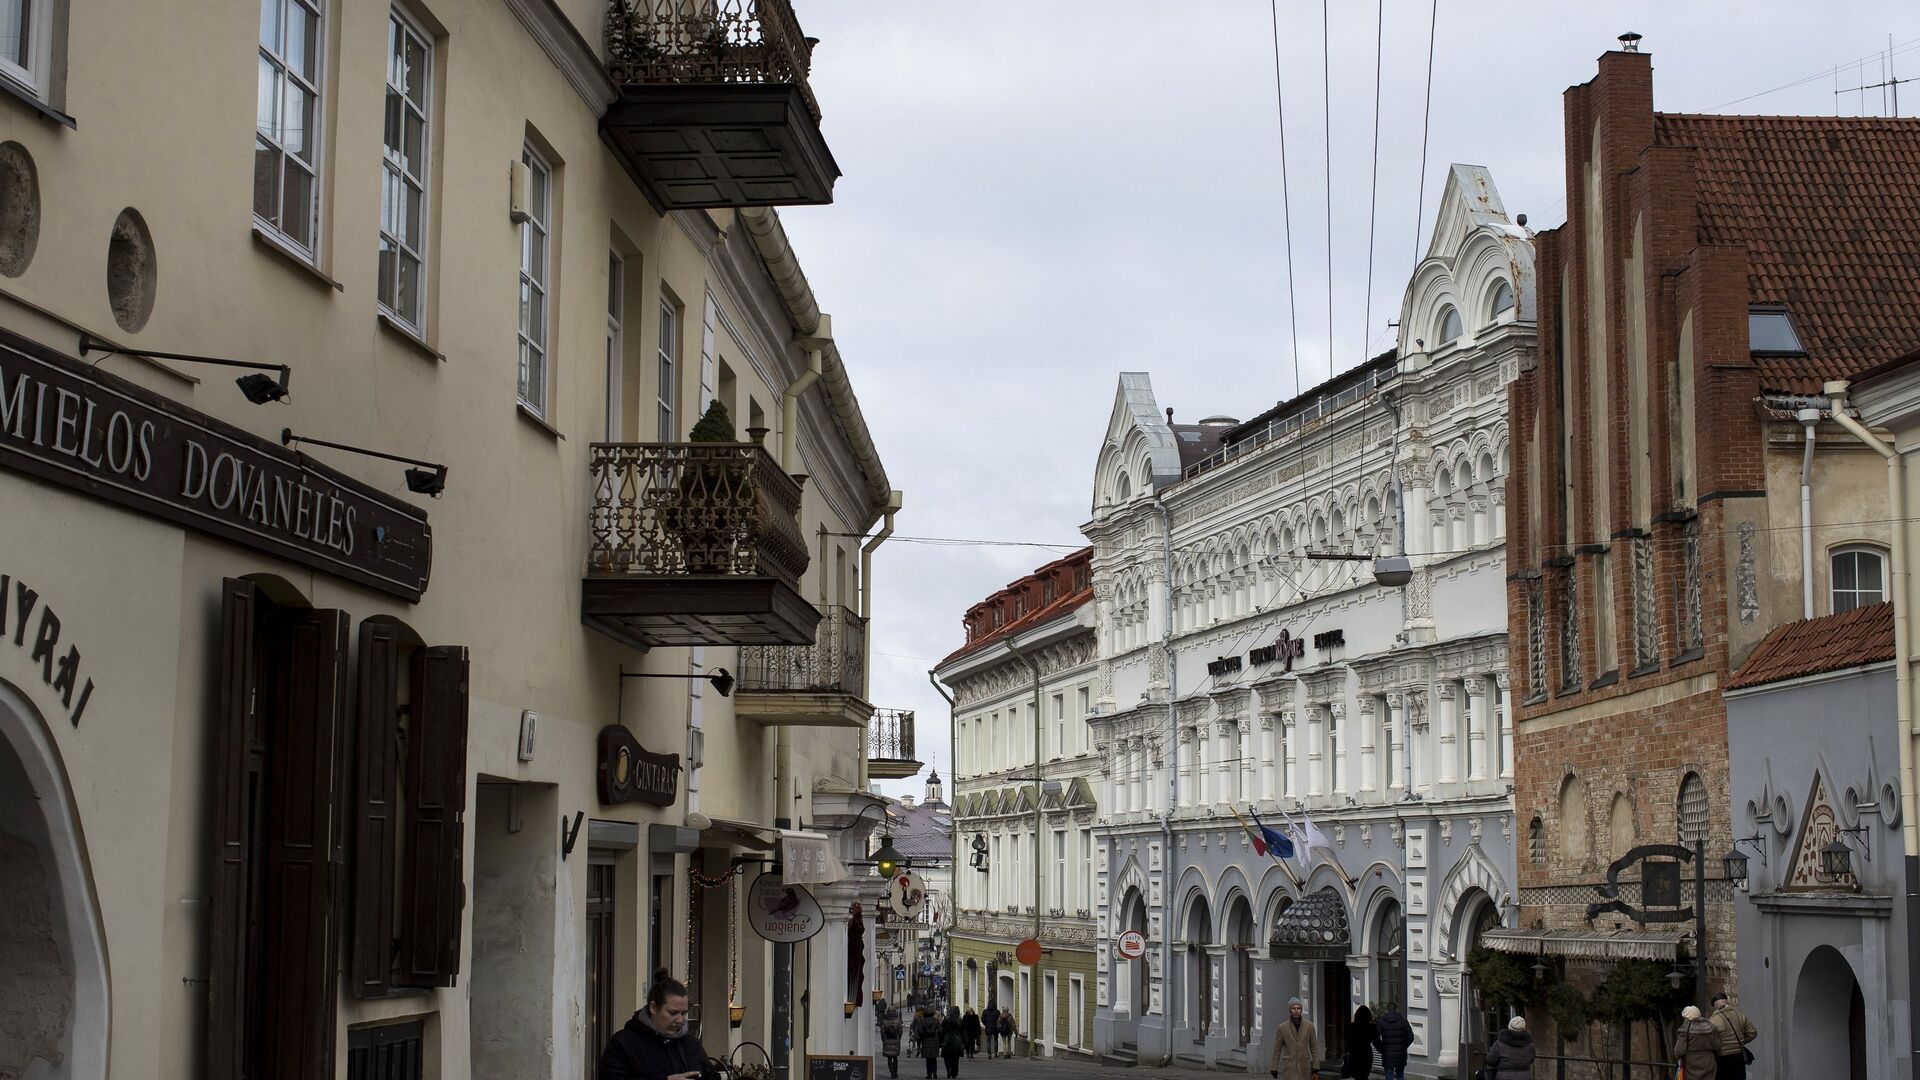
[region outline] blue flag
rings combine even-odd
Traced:
[[[1260,821],[1256,814],[1252,814],[1253,820],[1258,827],[1265,841],[1270,855],[1283,860],[1293,858],[1296,847],[1290,838]]]

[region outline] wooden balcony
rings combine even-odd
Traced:
[[[769,726],[861,727],[874,711],[864,699],[867,621],[849,609],[835,606],[825,609],[814,643],[804,646],[750,646],[741,648],[734,710],[738,717]]]
[[[820,614],[797,590],[809,560],[800,528],[801,482],[781,471],[771,455],[756,443],[596,443],[591,446],[590,544],[582,587],[582,621],[619,642],[637,647],[713,645],[812,645]]]
[[[923,764],[915,755],[914,711],[885,709],[875,711],[868,725],[868,745],[869,775],[875,779],[905,779],[918,773]]]
[[[807,81],[814,41],[804,36],[788,0],[608,0],[606,39],[609,71],[621,94],[600,120],[603,137],[631,176],[662,210],[826,204],[840,172],[820,132],[820,113]]]

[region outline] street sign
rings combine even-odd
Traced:
[[[925,882],[919,875],[907,872],[895,873],[890,882],[888,904],[895,914],[907,919],[917,919],[925,908],[927,893]]]
[[[747,906],[750,925],[763,938],[770,941],[789,943],[804,941],[817,934],[824,925],[823,911],[804,885],[787,883],[779,876],[764,872],[754,882],[749,891]]]
[[[1037,965],[1042,958],[1043,951],[1039,942],[1029,937],[1018,944],[1015,953],[1015,957],[1021,964],[1031,967]]]
[[[1146,939],[1140,931],[1130,930],[1121,934],[1116,943],[1116,950],[1123,959],[1132,960],[1137,960],[1143,957],[1146,951]]]

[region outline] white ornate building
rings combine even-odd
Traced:
[[[1095,1049],[1117,1058],[1261,1069],[1289,997],[1303,997],[1335,1052],[1355,1005],[1400,1003],[1414,1028],[1413,1071],[1452,1069],[1474,1020],[1463,1008],[1464,957],[1482,930],[1512,917],[1514,863],[1503,556],[1507,384],[1535,347],[1531,247],[1526,231],[1509,222],[1484,169],[1453,167],[1431,244],[1406,290],[1398,347],[1244,423],[1221,418],[1174,425],[1142,373],[1123,374],[1096,474],[1091,523],[1099,662],[1094,728],[1103,774],[1096,916],[1109,941],[1131,928],[1149,940],[1138,961],[1100,949]],[[1331,842],[1286,865],[1258,853],[1233,811],[1279,826],[1281,813],[1310,813]],[[1313,556],[1408,555],[1413,576],[1404,589],[1375,584],[1372,563]]]

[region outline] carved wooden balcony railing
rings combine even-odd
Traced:
[[[809,561],[799,524],[802,486],[756,443],[597,443],[590,446],[589,547],[583,585],[583,619],[617,639],[640,645],[752,644],[763,643],[811,644],[819,613],[798,594],[798,582]]]

